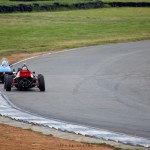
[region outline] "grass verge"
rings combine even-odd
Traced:
[[[17,0],[16,1],[14,0],[9,1],[11,0],[1,0],[0,3],[0,5],[10,5],[25,4],[30,4],[37,3],[41,5],[50,4],[54,3],[69,4],[81,2],[92,2],[97,0],[39,0],[31,1],[27,1],[19,0],[21,1]],[[140,0],[143,1],[148,1],[146,0]]]
[[[7,0],[0,0],[0,5],[11,5],[26,4],[33,4],[35,3],[41,5],[46,5],[54,3],[69,4],[75,3],[90,2],[94,2],[98,0],[39,0],[31,1],[27,1],[19,0],[21,1],[17,0],[15,2],[15,0],[13,1]],[[150,2],[149,0],[101,0],[104,2]]]
[[[104,9],[80,10],[73,11],[51,12],[25,13],[0,14],[0,56],[7,56],[16,53],[29,53],[40,52],[70,48],[86,46],[104,44],[122,42],[142,40],[150,39],[150,8],[102,8]]]

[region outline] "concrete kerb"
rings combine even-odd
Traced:
[[[75,141],[79,142],[88,143],[93,144],[91,143],[98,144],[107,144],[117,148],[127,149],[134,150],[145,150],[145,149],[149,150],[150,148],[147,148],[135,146],[126,145],[119,143],[111,141],[107,141],[102,139],[98,139],[84,136],[71,133],[69,133],[57,130],[52,128],[36,125],[23,122],[19,121],[17,121],[8,117],[2,116],[0,116],[0,124],[4,124],[9,125],[14,127],[18,127],[24,129],[29,129],[35,132],[39,132],[45,135],[49,135],[57,138],[61,138],[63,139]]]

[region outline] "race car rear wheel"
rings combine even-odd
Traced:
[[[22,69],[23,68],[18,68],[17,72],[21,71]]]
[[[7,76],[9,75],[5,74],[4,77],[4,89],[6,89],[6,84]]]
[[[4,78],[2,78],[2,83],[4,83]]]
[[[41,74],[39,74],[38,77],[39,87],[40,91],[45,91],[45,83],[44,76]]]
[[[12,77],[8,75],[5,82],[6,86],[5,84],[6,91],[11,91],[12,79]]]

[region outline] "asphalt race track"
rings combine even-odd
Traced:
[[[141,42],[134,42],[117,44],[113,44],[101,46],[94,46],[56,53],[49,55],[43,56],[26,61],[29,68],[37,74],[41,73],[45,76],[46,86],[46,92],[41,92],[35,88],[31,90],[23,91],[19,91],[13,88],[11,92],[4,92],[3,85],[0,83],[0,91],[7,95],[13,104],[23,109],[48,118],[52,118],[83,125],[90,126],[133,135],[150,138],[150,41],[143,41]],[[19,68],[23,63],[14,66],[13,68]]]

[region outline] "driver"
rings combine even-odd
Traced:
[[[26,65],[25,63],[22,67],[22,70],[28,70],[27,66]]]
[[[3,58],[2,61],[2,63],[1,63],[3,67],[7,67],[8,66],[8,62],[6,58]]]

